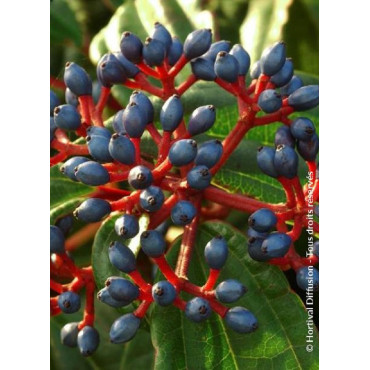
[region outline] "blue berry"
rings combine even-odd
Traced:
[[[77,312],[80,308],[81,307],[81,303],[79,295],[71,291],[66,291],[59,295],[58,300],[58,305],[61,310],[65,313],[69,314]]]
[[[131,186],[135,189],[145,189],[151,185],[153,181],[153,177],[152,173],[147,167],[140,165],[139,166],[133,167],[130,171],[128,177],[128,181]]]
[[[152,290],[152,296],[155,302],[161,306],[167,306],[173,303],[177,295],[177,293],[173,285],[167,281],[160,281],[153,285]]]
[[[250,71],[250,75],[252,79],[256,79],[260,76],[261,72],[261,63],[260,61],[256,61],[252,66]]]
[[[147,121],[147,115],[146,111],[140,108],[139,105],[134,102],[130,102],[127,106],[122,116],[122,121],[126,132],[130,137],[137,138],[141,137],[146,127]]]
[[[54,119],[54,117],[50,117],[50,143],[55,137],[55,132],[58,127],[56,125]]]
[[[209,167],[203,166],[205,165],[201,165],[193,168],[189,171],[186,177],[187,178],[187,182],[190,187],[198,190],[202,190],[208,187],[210,184],[212,177],[212,175],[208,168]]]
[[[211,269],[216,269],[218,270],[222,268],[226,262],[228,255],[228,247],[225,239],[221,236],[217,236],[212,239],[206,244],[204,252],[205,259],[207,263]]]
[[[276,149],[274,160],[274,165],[276,170],[279,175],[287,178],[291,179],[297,176],[298,166],[298,156],[294,149],[288,146],[278,145]]]
[[[197,154],[197,144],[195,140],[189,139],[184,139],[175,142],[171,147],[169,153],[168,157],[170,162],[175,166],[183,166],[193,162]]]
[[[61,254],[65,252],[65,239],[64,235],[62,231],[59,227],[52,225],[50,225],[50,253],[52,253]]]
[[[111,213],[111,207],[109,202],[103,199],[97,198],[89,198],[82,203],[73,213],[76,218],[84,222],[91,223],[100,221]]]
[[[268,76],[271,76],[275,74],[280,71],[284,64],[286,59],[286,48],[284,42],[276,42],[275,44],[265,49],[262,54],[260,61],[261,61],[261,69],[262,73]]]
[[[124,109],[120,109],[114,116],[112,122],[112,126],[116,134],[126,134],[126,131],[123,124],[122,118],[123,112],[124,114]]]
[[[239,65],[237,59],[232,55],[226,52],[222,51],[217,54],[217,57],[214,65],[214,69],[217,76],[223,80],[232,83],[236,81],[239,73]]]
[[[207,81],[214,81],[217,76],[214,70],[214,64],[212,60],[201,57],[195,59],[191,61],[191,65],[192,73],[199,79]]]
[[[120,43],[120,48],[123,55],[131,62],[136,64],[140,62],[142,58],[142,53],[143,45],[140,39],[135,35],[130,32],[126,31],[127,32],[123,32],[122,37]]]
[[[140,237],[141,246],[143,251],[146,255],[150,257],[155,258],[159,257],[164,254],[166,246],[166,244],[163,236],[159,231],[155,230],[147,230],[142,233]]]
[[[319,102],[319,85],[307,85],[309,86],[304,86],[298,89],[291,94],[288,98],[288,104],[296,110],[294,111],[304,111],[313,108],[317,106]]]
[[[286,85],[291,79],[293,75],[294,71],[294,67],[291,59],[287,58],[283,66],[277,73],[272,76],[271,77],[270,82],[271,82],[277,87],[281,87]]]
[[[152,38],[148,37],[145,41],[143,49],[143,56],[144,60],[148,65],[152,67],[154,66],[158,66],[162,65],[163,62],[165,57],[166,51],[165,46],[162,42]]]
[[[315,205],[314,209],[314,213],[318,218],[319,216],[319,205]]]
[[[105,287],[99,291],[97,295],[97,299],[102,302],[112,307],[118,308],[119,307],[123,307],[128,305],[132,302],[131,301],[117,300],[111,297],[111,295],[110,295],[107,287]]]
[[[272,113],[277,111],[281,108],[282,104],[282,100],[281,95],[274,90],[270,89],[268,89],[263,91],[260,95],[258,99],[258,104],[261,109],[266,113]]]
[[[99,81],[101,85],[108,88],[112,87],[112,85],[117,84],[121,84],[125,82],[127,78],[126,71],[122,65],[112,52],[104,55],[99,61],[97,67],[97,76]]]
[[[125,239],[129,239],[134,237],[139,231],[139,226],[137,218],[135,216],[128,214],[124,214],[124,215],[117,219],[115,223],[115,230],[117,234]]]
[[[135,161],[135,148],[132,142],[127,137],[122,134],[115,133],[110,140],[108,148],[109,152],[113,159],[119,162],[128,165],[132,165]]]
[[[253,228],[254,230],[262,233],[271,231],[271,229],[275,227],[277,222],[277,218],[274,212],[269,209],[265,208],[261,208],[249,216],[248,222],[249,226]]]
[[[315,161],[317,154],[319,150],[319,139],[317,135],[318,134],[314,134],[311,139],[312,140],[306,141],[298,141],[297,148],[298,152],[302,157],[305,161],[311,161],[309,162]]]
[[[78,327],[79,323],[77,322],[70,322],[72,323],[68,323],[62,327],[60,334],[61,343],[69,347],[76,347],[77,345],[77,341],[78,331],[79,333]]]
[[[64,236],[67,236],[73,226],[73,219],[72,215],[67,215],[57,220],[56,225],[59,229],[63,232]]]
[[[318,291],[319,289],[319,272],[315,267],[309,266],[304,266],[297,270],[296,275],[296,280],[299,287],[304,290],[310,289],[312,291]]]
[[[215,121],[216,117],[216,111],[214,105],[203,106],[199,107],[193,111],[189,119],[188,126],[188,132],[193,136],[208,131],[213,125]]]
[[[211,168],[218,162],[222,155],[223,151],[223,147],[221,141],[217,140],[211,140],[203,143],[199,146],[195,160],[195,165],[203,165]]]
[[[104,127],[94,126],[91,126],[86,129],[87,136],[102,136],[108,139],[110,139],[111,135],[111,133],[108,129]]]
[[[267,236],[268,234],[268,232],[260,232],[255,230],[254,228],[250,227],[249,227],[247,231],[247,235],[250,239],[251,237],[264,240]]]
[[[234,307],[229,309],[224,318],[226,323],[230,328],[239,333],[250,333],[255,331],[258,327],[258,322],[256,318],[250,311],[243,307]]]
[[[139,107],[141,109],[146,113],[147,117],[146,119],[147,123],[152,123],[154,119],[154,109],[152,104],[150,100],[146,95],[139,91],[133,91],[133,92],[130,97],[130,103],[132,102],[136,103]]]
[[[100,162],[110,162],[113,160],[110,154],[109,149],[110,137],[108,138],[104,136],[100,135],[93,135],[91,136],[87,136],[86,139],[87,144],[90,155],[96,160]]]
[[[67,130],[74,130],[78,129],[81,125],[81,119],[80,115],[77,110],[73,105],[65,104],[66,105],[61,105],[55,108],[54,111],[54,119],[55,123],[59,128]]]
[[[192,321],[199,323],[205,320],[211,315],[212,311],[208,301],[202,298],[198,297],[196,297],[187,302],[185,309],[185,313],[186,317]]]
[[[159,210],[162,206],[164,202],[164,196],[163,192],[160,187],[154,186],[150,186],[144,190],[140,193],[140,204],[143,209],[149,212],[154,212]]]
[[[171,218],[175,225],[178,225],[183,226],[188,224],[191,223],[197,212],[196,209],[193,204],[189,201],[181,200],[183,201],[178,201],[172,209],[171,212]]]
[[[135,78],[135,77],[140,71],[140,69],[134,64],[130,61],[120,52],[114,52],[113,55],[117,58],[121,65],[123,67],[128,78]]]
[[[247,291],[246,287],[241,283],[238,281],[234,279],[229,279],[222,282],[216,287],[215,292],[216,297],[220,302],[227,303],[232,303],[236,301],[242,297]]]
[[[88,161],[78,165],[75,169],[75,175],[77,180],[87,185],[95,186],[104,185],[110,181],[110,177],[108,171],[99,163],[92,161]]]
[[[167,99],[162,107],[160,113],[160,122],[164,131],[172,132],[178,127],[181,122],[183,118],[183,107],[179,95],[174,95]]]
[[[129,273],[136,270],[136,258],[133,252],[126,246],[116,241],[110,243],[108,252],[109,254],[109,259],[112,265],[121,271],[127,273]]]
[[[96,350],[98,347],[100,340],[99,334],[97,330],[94,328],[90,326],[85,326],[84,328],[79,331],[77,338],[77,344],[81,354],[84,356],[89,356],[93,354]]]
[[[313,245],[313,254],[317,256],[318,258],[319,256],[319,241],[316,241]]]
[[[85,157],[77,156],[73,157],[68,160],[60,167],[60,171],[69,178],[74,181],[78,181],[75,175],[75,168],[81,164],[89,161],[89,159]]]
[[[130,341],[135,335],[140,326],[141,320],[132,313],[129,313],[122,316],[115,320],[110,330],[110,341],[115,344],[124,343]]]
[[[72,62],[67,62],[65,68],[64,77],[64,81],[67,87],[77,96],[92,95],[92,82],[90,77],[84,69],[78,65]]]
[[[95,105],[97,104],[100,98],[101,91],[103,86],[102,85],[100,82],[101,81],[93,81],[92,89],[92,93],[93,101]]]
[[[136,299],[139,295],[139,289],[133,283],[126,279],[119,277],[111,277],[106,280],[105,285],[108,289],[108,291],[112,298],[119,301],[127,301],[131,302]]]
[[[51,90],[50,91],[50,116],[53,116],[54,110],[59,104],[60,106],[60,101],[56,94]]]
[[[281,95],[285,97],[290,95],[295,91],[299,89],[299,88],[303,86],[303,82],[299,77],[294,75],[288,83],[284,86],[280,88],[280,91]]]
[[[212,43],[210,47],[206,53],[202,55],[202,58],[207,59],[212,62],[212,65],[215,61],[218,53],[222,51],[229,52],[231,47],[231,45],[230,41],[221,40],[216,42]]]
[[[295,147],[296,141],[294,137],[292,136],[290,128],[286,126],[280,126],[276,132],[274,142],[275,142],[275,146],[282,145],[289,146],[293,148]]]
[[[235,57],[238,63],[239,69],[238,74],[241,75],[246,75],[247,71],[249,70],[250,64],[250,56],[240,44],[235,44],[231,50],[229,54]]]
[[[199,30],[196,30],[190,33],[187,37],[185,41],[183,50],[185,57],[189,60],[196,58],[207,52],[210,47],[212,40],[212,31],[209,29],[203,29]]]
[[[172,39],[171,35],[167,29],[159,22],[155,22],[154,26],[154,30],[152,34],[152,39],[159,41],[164,45],[166,52],[167,53],[168,53],[172,44]],[[144,57],[145,59],[145,54]]]
[[[248,240],[248,244],[247,242],[249,256],[254,260],[260,262],[264,262],[269,260],[270,258],[269,256],[262,252],[261,247],[264,240],[264,238],[260,238],[252,236]]]
[[[183,52],[183,46],[179,39],[175,36],[172,39],[172,43],[168,51],[168,56],[167,54],[169,66],[173,66],[179,60]]]
[[[275,150],[270,147],[262,146],[258,148],[257,155],[257,164],[261,171],[269,176],[274,177],[274,178],[278,177],[278,174],[275,168],[274,162],[275,154]]]
[[[284,233],[275,232],[269,235],[266,238],[263,242],[261,248],[262,253],[265,253],[269,258],[273,258],[284,257],[288,251],[292,242],[291,237]]]
[[[297,140],[302,141],[310,141],[315,133],[315,127],[313,123],[310,119],[302,117],[301,117],[294,119],[290,126],[290,129],[291,133]]]

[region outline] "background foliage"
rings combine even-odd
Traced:
[[[222,277],[235,277],[247,285],[249,292],[239,303],[251,309],[259,319],[260,328],[257,332],[247,336],[230,333],[216,317],[201,325],[188,324],[179,311],[172,308],[155,308],[150,314],[151,332],[145,324],[132,342],[123,346],[111,345],[108,338],[109,326],[122,313],[97,302],[97,328],[101,335],[101,344],[96,354],[90,358],[82,358],[76,351],[61,346],[58,332],[65,322],[80,319],[62,315],[51,320],[51,368],[56,369],[173,369],[177,368],[198,369],[318,369],[318,345],[313,353],[307,355],[304,344],[306,331],[305,321],[307,317],[302,302],[289,288],[296,288],[294,276],[288,272],[286,276],[275,267],[255,262],[246,255],[244,234],[225,224],[206,223],[199,231],[193,266],[200,266],[189,271],[196,283],[202,283],[205,278],[205,268],[201,254],[205,244],[217,230],[230,239],[231,255]],[[258,59],[263,49],[275,41],[283,39],[287,44],[287,55],[293,58],[294,65],[306,83],[318,83],[318,0],[125,0],[52,0],[51,5],[51,24],[50,37],[51,45],[50,68],[52,77],[62,78],[65,61],[72,60],[82,65],[94,76],[96,63],[105,52],[119,49],[120,34],[125,30],[131,30],[143,39],[150,33],[154,22],[159,20],[183,41],[188,33],[195,28],[208,27],[213,29],[215,38],[242,44],[250,54],[253,62]],[[214,180],[218,185],[233,191],[249,194],[269,202],[284,201],[284,194],[278,182],[264,175],[258,170],[255,158],[256,148],[261,144],[272,145],[277,123],[252,130]],[[217,108],[217,122],[209,134],[214,137],[224,137],[236,121],[237,113],[233,98],[213,84],[200,82],[193,87],[183,97],[184,107],[189,114],[196,106],[213,103]],[[55,167],[51,172],[51,222],[74,209],[82,197],[92,191],[90,187],[68,181]],[[77,263],[88,264],[92,253],[93,263],[99,287],[109,275],[118,274],[108,262],[104,264],[101,257],[107,254],[105,249],[111,237],[109,220],[99,230],[95,239],[73,254]],[[227,221],[244,232],[248,215],[233,212]],[[113,92],[116,99],[125,106],[130,92],[123,87],[114,87]],[[307,112],[318,128],[318,109]],[[297,250],[304,253],[306,247],[304,237],[299,241]],[[157,150],[146,140],[147,152]],[[177,239],[170,254],[174,255],[179,244]],[[305,168],[302,162],[300,174],[304,177]],[[62,92],[52,85],[53,90],[62,96]],[[314,321],[318,327],[317,314]],[[99,268],[94,264],[98,260]]]

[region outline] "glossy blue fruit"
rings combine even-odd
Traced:
[[[155,302],[161,306],[167,306],[173,303],[177,295],[177,293],[173,285],[167,281],[160,281],[153,285],[152,290],[152,296]]]
[[[96,160],[100,162],[111,162],[113,159],[110,154],[109,149],[110,137],[108,138],[104,136],[100,135],[93,135],[91,136],[87,136],[86,139],[87,144],[90,155]]]
[[[115,344],[124,343],[130,341],[135,335],[140,326],[141,320],[132,313],[129,313],[122,316],[115,320],[110,330],[110,341]]]
[[[246,75],[249,69],[250,65],[250,57],[249,55],[243,47],[239,44],[235,44],[232,48],[230,52],[230,55],[234,56],[238,62],[239,69],[238,72],[239,75]]]
[[[195,140],[189,139],[184,139],[176,142],[171,146],[168,157],[170,162],[175,166],[183,166],[193,162],[197,154],[197,144]]]
[[[73,219],[72,215],[66,215],[57,220],[57,221],[55,225],[62,231],[64,236],[67,236],[72,228],[73,226]]]
[[[172,39],[172,43],[167,53],[168,61],[169,65],[172,66],[179,60],[183,52],[183,46],[179,39],[175,36]]]
[[[284,257],[288,251],[292,241],[291,237],[284,233],[275,232],[267,236],[263,242],[261,247],[261,251],[271,258],[275,258]]]
[[[302,141],[306,141],[304,142],[310,141],[315,133],[315,127],[313,123],[310,119],[303,117],[298,117],[291,122],[290,129],[291,133],[297,140]]]
[[[99,61],[97,67],[97,76],[99,81],[102,86],[109,88],[116,84],[121,84],[125,82],[127,78],[126,72],[124,68],[120,62],[113,53],[109,53],[104,55]]]
[[[153,122],[154,118],[154,109],[152,103],[148,97],[144,94],[142,92],[134,90],[130,97],[129,103],[133,102],[137,104],[138,105],[140,109],[144,110],[147,116],[146,120],[148,124],[149,123]]]
[[[202,298],[198,297],[196,297],[187,302],[185,309],[185,313],[186,317],[192,321],[199,323],[205,320],[211,315],[212,311],[208,301]]]
[[[157,230],[147,230],[142,233],[140,237],[141,246],[144,253],[148,256],[153,258],[160,257],[165,252],[166,244],[163,235]]]
[[[84,356],[89,356],[93,354],[95,352],[99,345],[100,339],[98,331],[94,328],[90,326],[85,326],[84,328],[79,331],[77,338],[77,344],[81,354]]]
[[[188,124],[188,132],[193,136],[208,131],[213,125],[215,121],[216,117],[216,108],[212,105],[205,105],[207,106],[202,106],[195,109],[192,113],[189,119]]]
[[[67,62],[65,66],[64,77],[64,81],[67,87],[77,96],[92,95],[92,82],[90,77],[84,69],[75,63],[71,62]]]
[[[80,115],[77,110],[74,106],[69,104],[57,106],[54,110],[54,120],[56,125],[60,128],[66,130],[74,130],[78,129],[81,125],[81,119]]]
[[[76,218],[84,222],[91,223],[100,221],[111,213],[111,207],[109,202],[103,199],[97,198],[89,198],[82,203],[73,213]]]
[[[233,279],[229,279],[222,282],[216,287],[215,292],[216,297],[220,302],[227,303],[232,303],[236,301],[242,297],[247,291],[247,288],[241,283],[237,280]]]
[[[54,110],[59,104],[60,106],[60,101],[56,94],[51,90],[50,91],[50,116],[53,116]]]
[[[304,111],[316,107],[319,103],[319,85],[307,85],[309,86],[304,86],[300,88],[295,91],[289,96],[288,101],[289,105],[295,109],[295,111]]]
[[[181,122],[183,118],[183,107],[179,95],[174,95],[167,99],[162,107],[160,113],[160,122],[164,131],[172,132],[178,127]]]
[[[247,231],[247,234],[248,238],[252,238],[262,239],[262,240],[266,238],[268,234],[268,232],[259,232],[254,229],[251,227],[249,227]]]
[[[105,284],[111,297],[119,301],[127,301],[131,302],[136,299],[139,295],[139,291],[138,287],[128,280],[120,277],[110,277],[106,280]]]
[[[118,235],[123,237],[125,239],[129,239],[134,237],[139,231],[139,226],[137,218],[133,215],[128,214],[124,214],[116,220],[115,225],[115,230]]]
[[[122,35],[120,43],[120,48],[123,55],[130,61],[135,64],[140,62],[142,58],[142,53],[143,45],[140,39],[135,35],[130,32],[126,31],[122,33]]]
[[[313,254],[317,256],[318,258],[319,256],[319,241],[316,241],[313,245]]]
[[[254,229],[254,230],[259,232],[266,233],[270,231],[275,227],[277,222],[277,218],[274,212],[269,209],[265,208],[261,208],[253,213],[254,214],[251,214],[248,220],[248,225]]]
[[[297,148],[298,152],[302,157],[305,161],[309,161],[311,162],[315,161],[317,154],[319,150],[319,139],[317,135],[318,134],[314,134],[311,139],[312,140],[306,141],[298,141]]]
[[[271,76],[275,74],[280,71],[284,64],[286,59],[286,50],[285,43],[281,42],[276,42],[275,44],[265,49],[262,54],[260,61],[261,61],[261,72],[267,76]]]
[[[147,167],[140,165],[139,166],[133,167],[130,171],[128,177],[128,181],[131,186],[135,189],[145,189],[149,187],[152,183],[153,181],[153,177],[152,173]]]
[[[155,22],[154,26],[154,30],[151,37],[156,40],[161,42],[164,45],[166,53],[168,53],[172,44],[172,39],[171,35],[167,29],[159,22]]]
[[[189,60],[196,58],[207,52],[211,45],[212,39],[212,31],[209,29],[199,29],[201,30],[196,30],[190,33],[187,37],[185,41],[183,50],[185,57]]]
[[[65,252],[65,239],[64,235],[62,231],[59,227],[52,225],[50,225],[50,253],[52,253],[61,254]]]
[[[149,212],[154,212],[159,210],[162,206],[165,198],[163,192],[160,187],[154,186],[150,186],[144,190],[140,193],[140,204],[143,209]]]
[[[126,131],[123,124],[122,118],[123,112],[124,114],[124,109],[120,109],[114,116],[112,122],[112,126],[115,132],[115,133],[125,135],[126,133]]]
[[[70,322],[72,323],[68,323],[62,327],[60,334],[60,339],[62,344],[72,348],[77,346],[77,338],[79,330],[78,329],[79,322]]]
[[[132,302],[131,301],[117,300],[111,297],[111,295],[110,295],[107,287],[105,287],[99,291],[97,295],[97,299],[102,302],[112,307],[118,308],[119,307],[123,307],[128,305]]]
[[[299,77],[294,75],[288,83],[284,86],[280,88],[280,91],[281,95],[285,97],[290,95],[295,91],[299,89],[299,88],[303,86],[303,81]]]
[[[130,61],[120,52],[114,52],[113,55],[117,58],[121,65],[124,69],[127,77],[130,78],[135,78],[135,77],[140,71],[140,69],[134,64]]]
[[[133,252],[127,246],[122,244],[117,241],[110,243],[108,251],[109,257],[111,264],[122,272],[129,273],[136,270],[136,258]]]
[[[104,185],[110,181],[110,177],[108,172],[100,163],[92,161],[88,161],[78,165],[75,169],[75,175],[77,180],[87,185],[95,186]]]
[[[81,164],[90,161],[87,157],[76,156],[69,159],[60,167],[60,171],[69,178],[74,181],[78,181],[75,175],[75,168]]]
[[[202,58],[207,59],[212,62],[213,65],[215,61],[218,53],[222,51],[228,52],[230,51],[231,45],[230,41],[222,40],[221,40],[211,44],[211,45],[207,52],[201,56]]]
[[[225,239],[221,235],[213,238],[206,244],[204,252],[205,259],[210,268],[214,269],[218,269],[218,270],[222,268],[226,262],[228,255],[228,247]]]
[[[189,201],[182,200],[177,202],[171,211],[171,218],[175,225],[178,225],[183,226],[188,224],[192,221],[195,216],[197,211],[193,204]]]
[[[203,143],[199,146],[195,160],[195,165],[203,165],[209,168],[211,168],[218,162],[222,155],[223,151],[223,147],[221,141],[217,140],[211,140]]]
[[[80,298],[78,294],[71,291],[68,291],[61,293],[58,298],[58,305],[61,310],[65,313],[69,314],[77,312],[80,308],[81,307],[81,303]]]
[[[122,121],[126,132],[130,137],[137,138],[141,137],[146,127],[147,121],[147,114],[145,110],[140,108],[140,106],[134,102],[130,102],[127,106],[122,116]]]
[[[272,76],[271,77],[270,82],[271,82],[277,87],[281,87],[286,85],[290,81],[292,77],[294,72],[294,68],[292,60],[289,58],[287,58],[283,66],[277,73]]]
[[[222,51],[217,54],[217,57],[214,65],[214,69],[217,76],[223,80],[232,83],[236,81],[239,73],[239,65],[237,59],[232,55],[226,52]]]
[[[208,168],[209,167],[203,166],[205,165],[201,165],[193,168],[188,172],[186,177],[188,185],[193,189],[202,190],[208,187],[210,184],[212,177],[212,175]]]
[[[93,101],[95,105],[97,104],[100,98],[102,87],[103,87],[99,80],[95,81],[93,81],[92,92]]]
[[[255,331],[258,327],[258,322],[255,316],[250,311],[243,307],[234,307],[229,309],[224,318],[225,322],[230,328],[239,333],[250,333]]]
[[[261,63],[260,61],[256,61],[252,66],[250,71],[250,75],[252,79],[256,79],[260,76],[261,72]]]
[[[275,168],[280,177],[281,176],[291,179],[297,176],[298,166],[298,156],[294,149],[288,146],[278,145],[275,152],[274,163]]]
[[[192,73],[199,79],[207,81],[214,81],[217,76],[214,70],[214,63],[212,60],[201,57],[195,59],[191,61],[191,65]]]
[[[158,66],[162,65],[163,62],[165,57],[166,51],[165,45],[162,42],[152,38],[148,37],[145,41],[143,48],[143,56],[145,63],[152,67],[154,66]]]
[[[58,127],[56,125],[54,119],[54,117],[50,117],[50,143],[55,137],[55,132]]]
[[[257,164],[261,171],[269,176],[274,177],[274,178],[278,177],[278,173],[275,168],[274,161],[275,155],[275,151],[272,147],[262,146],[258,148],[257,155]]]
[[[268,89],[263,91],[260,95],[258,99],[258,104],[261,109],[266,113],[272,113],[277,111],[281,108],[282,104],[282,100],[281,95],[274,90],[270,89]]]
[[[119,134],[115,133],[111,137],[108,148],[110,154],[113,159],[119,162],[128,165],[132,165],[135,161],[135,148],[133,143],[123,134]]]
[[[295,147],[296,141],[294,137],[292,136],[290,128],[287,126],[280,126],[277,130],[275,134],[274,142],[276,147],[279,145],[283,145],[292,147],[293,148]]]
[[[296,275],[296,280],[299,287],[304,290],[317,291],[319,290],[319,272],[315,267],[309,266],[304,266],[297,270]]]
[[[94,126],[91,126],[86,129],[87,136],[102,136],[108,139],[110,139],[111,135],[111,133],[108,129],[104,127]]]
[[[249,256],[254,260],[260,262],[264,262],[269,260],[270,258],[269,256],[262,252],[261,247],[264,240],[264,238],[250,237],[247,244]]]

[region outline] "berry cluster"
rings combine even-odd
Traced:
[[[111,264],[126,274],[127,278],[112,276],[106,280],[105,287],[98,292],[98,300],[112,307],[124,307],[135,301],[141,302],[134,312],[123,315],[113,323],[110,333],[111,342],[123,343],[133,338],[150,306],[155,303],[161,306],[173,305],[184,311],[186,317],[195,322],[206,320],[214,312],[222,317],[230,328],[240,333],[250,333],[258,328],[257,318],[244,307],[227,308],[223,303],[233,303],[246,293],[246,288],[238,280],[228,279],[216,285],[220,271],[228,257],[227,241],[221,236],[213,238],[205,247],[204,256],[209,268],[208,280],[201,287],[191,283],[187,275],[195,241],[197,228],[203,217],[220,217],[219,208],[233,208],[250,214],[248,234],[248,252],[253,259],[296,270],[298,286],[307,289],[312,266],[318,262],[318,241],[309,257],[300,257],[293,244],[310,221],[307,215],[318,201],[318,179],[315,162],[318,149],[318,140],[313,123],[307,118],[288,119],[291,113],[310,109],[318,105],[318,86],[303,86],[302,80],[294,74],[293,63],[286,55],[285,43],[279,42],[264,51],[262,57],[251,69],[252,82],[246,86],[246,75],[250,67],[250,57],[240,44],[231,46],[229,41],[212,42],[212,32],[208,29],[197,30],[189,34],[183,44],[157,21],[151,36],[143,42],[131,32],[123,32],[119,52],[104,54],[97,66],[97,76],[100,86],[99,100],[94,104],[92,79],[78,64],[67,62],[64,74],[66,104],[61,105],[55,93],[50,93],[50,144],[55,154],[51,158],[51,166],[61,163],[60,170],[70,180],[96,187],[95,191],[74,210],[73,215],[82,222],[99,223],[106,218],[116,216],[114,229],[119,239],[106,247]],[[79,290],[86,287],[86,302],[83,321],[65,325],[61,332],[61,341],[68,346],[78,346],[83,355],[92,355],[99,343],[99,335],[94,326],[94,281],[91,267],[77,268],[68,252],[68,242],[65,238],[71,226],[71,216],[66,216],[50,227],[51,279],[51,289],[59,295],[51,298],[51,314],[77,312],[80,308]],[[281,182],[286,194],[286,204],[269,204],[241,194],[231,194],[211,184],[213,178],[250,129],[278,121],[285,124],[276,131],[275,148],[263,147],[258,150],[257,161],[261,171]],[[238,99],[239,120],[224,141],[211,140],[200,143],[194,138],[210,129],[216,122],[217,108],[211,104],[196,108],[185,123],[181,96],[198,80],[213,81]],[[118,111],[112,119],[113,132],[104,125],[102,115],[104,107],[109,104],[111,87],[119,83],[134,90],[125,108]],[[161,271],[165,279],[152,284],[146,281],[137,268],[136,255],[128,246],[128,240],[139,236],[141,249]],[[166,243],[161,228],[167,219],[184,229],[176,267],[171,267],[166,258]],[[313,186],[302,186],[297,175],[299,158],[295,148],[314,174],[310,181]],[[141,152],[141,138],[146,130],[159,149],[156,160]],[[164,103],[159,113],[159,125],[155,125],[155,110],[151,100],[142,91],[162,99]],[[175,79],[188,62],[193,73],[179,85],[175,87]],[[145,213],[150,219],[147,231],[140,230],[138,219]],[[87,226],[79,233],[96,232],[96,223]],[[183,291],[195,297],[186,302],[180,297]],[[69,285],[58,282],[61,277],[73,278]],[[314,269],[314,289],[318,288],[318,271]],[[215,210],[204,205],[204,201],[220,206]],[[318,224],[313,220],[314,233],[318,233]],[[162,88],[150,82],[158,79]],[[290,231],[287,224],[291,219],[294,223]]]

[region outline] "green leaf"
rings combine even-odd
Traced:
[[[246,307],[252,311],[258,319],[259,327],[257,331],[251,334],[239,334],[226,327],[222,319],[213,313],[209,320],[199,324],[189,321],[182,312],[172,306],[168,308],[155,306],[151,317],[152,341],[156,351],[155,369],[165,370],[170,369],[246,369],[318,369],[318,347],[316,330],[314,334],[314,351],[310,353],[306,352],[307,316],[303,303],[296,294],[292,292],[284,275],[277,267],[251,260],[246,251],[246,237],[235,229],[224,223],[207,222],[199,230],[193,257],[189,272],[189,280],[200,286],[205,283],[209,269],[204,264],[204,247],[211,238],[219,234],[223,235],[228,241],[229,255],[226,265],[223,269],[219,281],[229,278],[239,279],[248,289],[248,293],[235,305]],[[174,266],[181,240],[177,240],[169,252],[170,263]]]
[[[51,209],[50,212],[50,224],[52,225],[61,217],[71,213],[72,212],[81,204],[84,199],[84,198],[80,197],[82,198],[75,198],[68,201],[58,206]]]
[[[80,182],[75,182],[63,175],[60,171],[60,164],[51,168],[50,173],[50,209],[54,208],[72,199],[86,195],[92,192],[95,188],[79,183]]]

